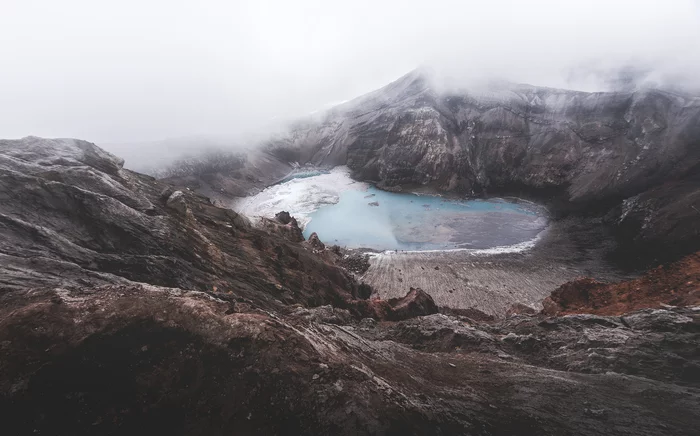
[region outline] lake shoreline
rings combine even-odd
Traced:
[[[437,250],[477,250],[520,251],[530,247],[548,223],[547,208],[514,198],[464,199],[414,193],[389,193],[367,183],[352,180],[348,167],[340,166],[331,170],[306,168],[296,170],[285,177],[285,182],[269,186],[260,193],[238,200],[232,208],[251,218],[258,216],[272,219],[277,212],[285,210],[295,217],[306,238],[315,232],[320,238],[333,244],[351,248],[367,248],[379,251],[394,250],[414,251]]]
[[[592,277],[605,282],[614,282],[635,277],[639,274],[622,271],[607,259],[615,246],[614,241],[594,222],[576,217],[552,222],[542,234],[535,245],[525,251],[486,254],[461,251],[371,253],[369,257],[370,268],[357,278],[375,288],[375,296],[384,299],[403,296],[411,288],[421,288],[432,296],[438,306],[454,309],[475,309],[497,318],[503,318],[510,307],[521,303],[538,311],[542,309],[541,301],[562,284],[580,277]]]
[[[526,305],[536,310],[541,309],[541,301],[560,285],[578,277],[591,276],[604,281],[616,281],[635,276],[618,270],[609,259],[609,254],[615,249],[614,237],[606,232],[604,225],[597,218],[571,217],[550,219],[533,237],[515,244],[494,246],[489,248],[469,248],[421,250],[391,250],[369,247],[348,248],[321,234],[320,239],[329,247],[339,245],[346,254],[369,255],[370,268],[358,278],[375,288],[375,296],[385,299],[404,296],[411,287],[418,287],[429,293],[439,306],[455,309],[467,309],[474,308],[497,318],[503,317],[510,307],[516,304]],[[376,202],[376,194],[365,194],[370,189],[383,190],[368,183],[351,179],[348,167],[335,167],[308,188],[309,180],[291,180],[290,186],[270,185],[262,193],[270,196],[262,204],[262,210],[271,215],[285,209],[296,216],[302,227],[309,224],[314,213],[324,205],[336,205],[345,191],[358,191],[365,203]],[[548,213],[548,206],[516,197],[497,197],[492,200],[534,209],[541,213]],[[432,193],[431,198],[449,202],[459,198]],[[299,198],[302,202],[302,214],[297,215],[293,208]],[[320,196],[322,205],[314,205],[315,196]],[[383,206],[377,206],[367,205],[366,210],[376,210]],[[403,191],[403,195],[422,195],[426,194]],[[304,232],[307,239],[311,229]]]

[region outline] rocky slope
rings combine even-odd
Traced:
[[[675,263],[654,268],[638,279],[614,283],[602,283],[590,278],[579,279],[562,285],[543,302],[545,313],[552,315],[578,313],[588,313],[606,315],[618,315],[642,308],[658,308],[666,306],[685,306],[700,305],[700,252],[689,256]]]
[[[11,434],[322,434],[625,435],[693,435],[700,424],[700,362],[696,351],[700,340],[700,311],[697,307],[644,310],[619,316],[575,315],[554,317],[520,315],[486,324],[468,316],[438,314],[432,298],[417,288],[401,299],[365,300],[369,292],[338,265],[333,250],[323,250],[317,241],[297,241],[290,216],[266,223],[266,231],[254,228],[244,218],[186,190],[179,192],[149,177],[121,169],[121,160],[84,141],[27,138],[17,141],[0,141],[0,406],[4,429]]]
[[[278,308],[286,304],[369,304],[353,300],[358,293],[358,284],[341,268],[312,254],[306,247],[252,227],[246,219],[231,210],[214,207],[208,199],[187,190],[177,191],[151,177],[124,170],[120,159],[85,141],[69,139],[50,140],[31,137],[21,140],[0,142],[0,291],[50,286],[70,289],[109,284],[143,283],[223,294],[240,301],[253,302],[263,307]]]
[[[624,93],[588,93],[504,83],[491,84],[468,90],[440,88],[426,71],[418,70],[379,90],[333,109],[323,119],[296,124],[288,135],[270,140],[267,148],[282,160],[323,165],[348,164],[357,179],[374,181],[386,189],[418,188],[478,195],[507,194],[533,197],[549,204],[555,213],[608,213],[608,219],[619,231],[621,242],[630,246],[628,252],[649,257],[674,258],[700,248],[700,200],[698,187],[700,174],[700,98],[653,90]]]
[[[8,292],[0,296],[0,342],[3,358],[0,362],[0,404],[4,413],[3,428],[11,434],[280,434],[354,434],[587,435],[693,435],[700,424],[697,356],[699,311],[667,310],[631,314],[625,317],[573,316],[543,319],[519,316],[494,327],[439,315],[380,325],[364,320],[359,322],[346,312],[324,308],[302,310],[288,316],[251,308],[234,312],[228,303],[209,294],[146,286],[110,286],[73,291],[50,289]]]

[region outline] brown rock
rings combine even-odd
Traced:
[[[271,233],[279,235],[292,242],[300,242],[304,241],[303,233],[298,225],[297,220],[285,211],[275,214],[275,220],[264,218],[261,223],[263,228]]]
[[[286,211],[282,211],[275,214],[275,216],[276,220],[280,222],[282,224],[289,224],[294,218]]]
[[[318,237],[317,233],[314,232],[309,236],[308,243],[314,248],[318,250],[325,250],[325,244],[323,244]]]
[[[694,253],[677,262],[656,268],[637,279],[611,284],[602,283],[590,278],[584,278],[566,283],[554,291],[543,303],[543,313],[550,315],[558,314],[589,313],[603,315],[615,315],[645,308],[657,308],[663,305],[680,306],[688,306],[700,303],[700,289],[692,284],[700,281],[700,253]]]
[[[389,314],[390,320],[402,320],[410,318],[438,313],[438,308],[431,296],[419,288],[411,288],[405,297],[389,299],[388,302],[393,311]]]

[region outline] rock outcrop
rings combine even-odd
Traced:
[[[338,248],[338,263],[343,266],[347,270],[360,275],[364,274],[370,268],[369,256],[366,254],[354,252],[350,252],[346,253],[337,246],[333,246]]]
[[[564,284],[552,293],[543,303],[545,313],[550,315],[580,313],[588,313],[604,315],[617,315],[643,308],[660,308],[664,306],[685,306],[700,305],[700,253],[695,253],[675,263],[654,268],[638,279],[611,284],[599,282],[590,278],[584,278]]]
[[[289,224],[298,225],[295,218],[294,218],[286,211],[282,211],[275,214],[275,219],[281,223],[281,224],[285,225]]]
[[[297,220],[285,211],[283,211],[276,214],[275,220],[262,217],[260,220],[260,225],[263,229],[272,234],[278,235],[287,240],[293,242],[299,242],[304,241],[303,233],[298,224]]]
[[[314,249],[319,250],[325,250],[325,244],[319,239],[318,235],[314,231],[309,237],[308,242]]]
[[[167,198],[166,202],[166,206],[176,211],[182,215],[185,215],[188,209],[184,194],[180,191],[175,191]]]
[[[410,288],[409,292],[405,297],[394,299],[389,299],[388,302],[393,309],[390,319],[395,321],[408,319],[418,316],[429,315],[438,313],[438,307],[430,296],[421,289],[417,288]]]

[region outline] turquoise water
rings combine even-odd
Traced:
[[[481,249],[513,245],[532,240],[546,225],[547,220],[542,210],[535,206],[505,201],[500,199],[484,200],[447,200],[440,197],[387,192],[371,187],[365,191],[349,191],[341,192],[339,203],[323,206],[310,215],[311,220],[303,230],[306,238],[315,231],[323,242],[353,248],[370,248],[380,250],[429,250],[470,248]]]

